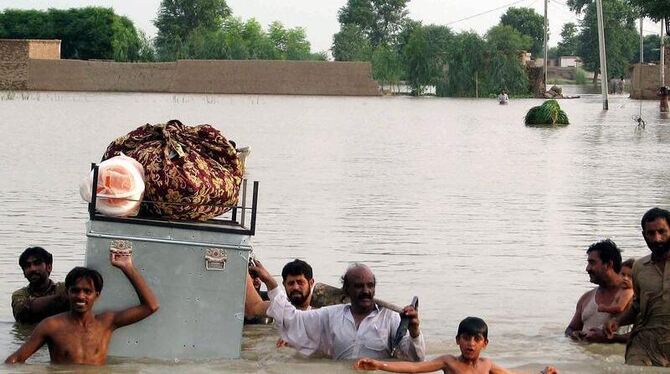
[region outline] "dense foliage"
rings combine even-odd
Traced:
[[[630,3],[641,11],[641,14],[655,21],[660,21],[664,19],[670,19],[670,1],[664,0],[628,0]]]
[[[61,57],[67,59],[113,59],[117,61],[138,61],[148,56],[143,49],[146,46],[132,23],[128,18],[116,15],[111,8],[88,7],[64,10],[50,9],[46,11],[30,10],[6,10],[0,14],[0,38],[61,39]]]
[[[530,37],[532,43],[529,49],[533,56],[538,57],[543,54],[544,44],[544,17],[536,13],[534,9],[522,7],[511,7],[501,17],[500,24],[510,26],[517,30],[520,34]]]
[[[638,16],[632,7],[623,0],[609,0],[603,3],[603,15],[605,27],[605,34],[608,70],[609,77],[617,77],[626,74],[629,64],[634,61],[636,50],[639,50],[639,35],[636,28],[635,21]],[[583,18],[580,23],[581,31],[579,38],[579,55],[582,59],[585,69],[589,71],[600,72],[599,47],[597,25],[596,5],[582,0],[568,0],[568,3],[574,11],[583,13]]]

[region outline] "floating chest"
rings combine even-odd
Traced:
[[[121,270],[110,265],[110,246],[131,246],[134,265],[140,272],[159,300],[160,310],[138,323],[121,328],[114,332],[109,349],[109,356],[138,357],[165,359],[196,359],[239,358],[244,315],[245,285],[251,248],[250,239],[254,232],[257,184],[255,185],[251,230],[238,222],[236,213],[231,214],[235,219],[222,220],[218,223],[186,223],[134,218],[111,218],[98,215],[92,209],[87,228],[86,266],[97,270],[103,275],[104,287],[94,309],[96,313],[107,310],[121,310],[138,304],[139,300],[131,284]]]

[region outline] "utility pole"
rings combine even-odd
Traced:
[[[596,0],[599,45],[600,59],[601,81],[601,87],[603,102],[603,109],[608,111],[608,77],[607,68],[606,53],[604,31],[604,25],[602,4],[602,0]]]
[[[644,50],[643,46],[644,42],[643,29],[643,17],[641,17],[639,21],[640,27],[640,61],[639,59],[640,64],[643,64],[644,62],[644,55],[643,57]]]
[[[667,30],[664,30],[664,26],[667,27],[666,23],[664,18],[661,22],[661,28],[660,57],[660,88],[659,92],[660,98],[660,113],[666,113],[669,111],[668,98],[668,91],[665,85],[665,44],[664,42],[666,35]]]
[[[547,90],[548,78],[547,79],[548,74],[547,69],[548,71],[548,50],[547,46],[548,32],[548,19],[547,12],[548,0],[545,0],[544,3],[544,70],[544,92],[548,91]]]

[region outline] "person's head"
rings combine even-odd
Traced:
[[[342,286],[344,293],[348,296],[351,301],[352,310],[358,313],[372,311],[375,307],[373,299],[375,295],[376,278],[370,269],[365,265],[358,263],[351,264],[345,273],[342,277]]]
[[[311,294],[314,283],[312,267],[304,261],[297,259],[284,265],[282,272],[283,285],[291,303],[297,307],[307,307],[311,300]]]
[[[628,289],[632,288],[632,268],[635,261],[634,258],[630,258],[622,263],[620,274],[622,279],[622,287]]]
[[[669,224],[670,220],[670,214],[667,210],[655,207],[647,211],[643,216],[641,221],[642,233],[646,243],[653,254],[658,257],[662,257],[665,256],[670,248],[670,228]]]
[[[587,250],[587,265],[586,270],[590,277],[590,281],[595,284],[602,285],[606,283],[620,272],[622,260],[619,248],[616,245],[612,240],[608,239],[592,244]]]
[[[488,326],[481,318],[475,317],[468,317],[460,322],[456,337],[456,341],[459,346],[463,357],[468,360],[475,360],[479,358],[480,352],[488,345]]]
[[[101,293],[103,286],[103,279],[98,271],[84,267],[74,267],[67,275],[65,279],[65,284],[70,302],[70,310],[74,312],[83,313],[92,309],[93,305]]]
[[[31,285],[38,285],[43,284],[48,281],[52,268],[53,258],[51,254],[42,247],[29,247],[23,251],[19,258],[19,264],[25,277]]]

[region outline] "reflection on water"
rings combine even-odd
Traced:
[[[5,216],[0,222],[0,290],[7,302],[0,305],[0,353],[6,356],[20,344],[9,306],[10,293],[24,284],[16,256],[28,245],[43,245],[55,254],[53,278],[61,281],[70,268],[83,262],[85,207],[78,196],[77,185],[111,140],[143,124],[164,122],[175,117],[188,124],[211,123],[242,145],[250,145],[253,151],[248,161],[248,178],[261,181],[258,228],[254,243],[257,254],[277,275],[285,262],[297,257],[312,263],[317,281],[335,284],[350,261],[368,263],[378,276],[377,296],[401,305],[409,302],[414,294],[420,297],[421,318],[430,356],[458,351],[453,339],[459,321],[470,314],[484,318],[490,326],[490,343],[487,354],[504,366],[532,370],[551,363],[568,373],[639,372],[622,366],[622,346],[585,346],[569,342],[562,334],[579,296],[590,287],[585,271],[585,248],[593,241],[611,236],[624,251],[625,258],[648,253],[639,232],[639,218],[651,206],[669,206],[667,161],[670,151],[670,120],[659,116],[656,102],[643,102],[641,108],[648,128],[636,132],[633,118],[640,110],[640,103],[621,96],[610,96],[610,111],[604,112],[597,94],[560,102],[573,124],[563,128],[530,128],[522,125],[525,112],[540,100],[518,99],[503,107],[488,99],[305,97],[40,92],[1,97],[4,160],[0,173],[1,206]],[[275,350],[276,336],[268,326],[245,329],[242,359],[199,363],[112,359],[106,370],[113,372],[307,372],[343,372],[351,364],[298,358],[290,350]],[[66,372],[72,368],[49,368],[47,351],[41,351],[27,371]]]

